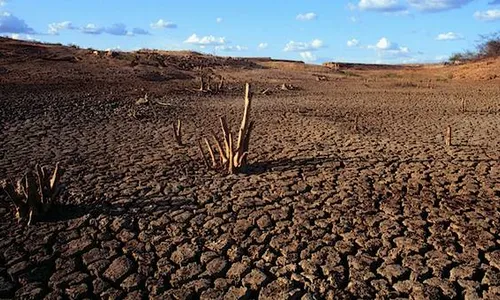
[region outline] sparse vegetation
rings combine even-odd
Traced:
[[[182,124],[180,119],[178,119],[177,124],[173,123],[173,131],[174,137],[176,141],[176,142],[179,146],[183,146],[182,137]]]
[[[460,53],[454,53],[448,60],[453,63],[458,63],[468,61],[472,61],[487,58],[491,58],[500,57],[500,31],[487,35],[481,35],[475,51],[468,50]]]
[[[16,217],[20,223],[26,221],[28,225],[32,224],[35,217],[45,215],[50,209],[62,190],[62,186],[59,181],[63,172],[57,163],[52,175],[47,168],[36,165],[35,172],[30,170],[18,181],[16,186],[9,180],[2,182],[2,186],[5,192],[16,208]]]
[[[220,120],[223,137],[223,142],[224,148],[214,133],[211,133],[215,147],[211,145],[207,138],[203,139],[207,149],[211,164],[204,151],[201,142],[199,146],[205,164],[210,168],[231,174],[239,172],[246,166],[251,132],[253,128],[254,122],[249,120],[250,114],[252,96],[249,83],[246,84],[244,112],[236,146],[234,146],[233,137],[232,133],[224,116]],[[219,160],[216,159],[215,150],[216,150],[219,156]]]

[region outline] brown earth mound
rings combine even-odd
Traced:
[[[446,72],[465,70],[466,66],[448,67],[440,66],[365,70],[335,71],[319,65],[282,69],[280,63],[264,68],[242,60],[221,58],[190,53],[108,53],[51,45],[41,45],[2,39],[0,47],[0,179],[17,178],[36,163],[54,166],[58,161],[64,170],[60,212],[26,227],[16,222],[10,200],[0,191],[0,299],[434,299],[500,299],[500,102],[500,85],[494,80],[448,80]],[[253,84],[251,119],[256,122],[251,136],[246,173],[228,176],[206,169],[197,147],[198,141],[220,127],[219,115],[226,115],[230,128],[236,128],[241,119],[244,81]],[[227,79],[220,92],[197,91],[199,66],[210,67],[214,73]],[[177,144],[171,127],[181,119],[184,147]],[[452,134],[450,146],[445,141],[448,125]],[[77,60],[53,59],[74,56]]]

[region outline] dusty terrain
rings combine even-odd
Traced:
[[[60,200],[65,204],[60,212],[29,227],[16,223],[10,203],[2,192],[0,199],[0,298],[43,299],[81,299],[85,298],[132,299],[246,299],[385,299],[500,298],[500,79],[494,76],[468,78],[463,66],[349,69],[336,72],[326,68],[283,62],[262,62],[206,57],[193,53],[96,55],[89,50],[29,44],[0,39],[0,178],[17,178],[37,162],[52,165],[59,161],[66,171],[62,180],[68,186]],[[196,142],[211,130],[218,130],[218,116],[225,114],[235,130],[242,113],[244,81],[252,82],[255,93],[251,118],[257,122],[250,143],[250,166],[245,174],[227,176],[205,169]],[[196,92],[199,66],[211,67],[215,74],[226,76],[226,88],[218,94]],[[183,119],[185,147],[177,146],[172,135],[172,122]],[[139,105],[135,101],[145,94],[163,104]],[[448,124],[453,130],[452,147],[445,146],[444,133]],[[486,73],[499,66],[498,60],[482,66]],[[297,88],[289,91],[279,89],[284,82]],[[317,81],[315,74],[326,76],[327,81]],[[461,111],[462,98],[467,110]],[[271,94],[259,93],[268,88]]]

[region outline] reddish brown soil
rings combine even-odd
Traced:
[[[464,67],[398,67],[391,70],[374,68],[336,72],[323,67],[280,62],[254,62],[244,59],[225,59],[191,53],[122,53],[113,58],[87,50],[0,40],[0,46],[0,178],[17,178],[37,162],[52,165],[59,161],[66,171],[62,180],[67,186],[59,212],[28,227],[16,223],[6,195],[0,195],[0,298],[45,299],[121,298],[132,299],[230,298],[294,299],[479,298],[500,298],[500,80],[461,80],[449,75]],[[198,139],[218,128],[218,116],[225,114],[235,130],[242,111],[244,81],[252,82],[255,94],[251,118],[256,122],[250,145],[250,165],[246,174],[226,176],[206,169],[196,146]],[[195,92],[200,65],[226,78],[226,87],[219,94]],[[185,148],[177,146],[172,135],[172,123],[183,119]],[[448,124],[453,130],[452,147],[445,146],[443,135]],[[145,95],[163,104],[137,105],[136,100]],[[298,88],[281,91],[283,82]],[[323,74],[328,80],[319,82],[313,74]],[[462,99],[466,100],[466,112],[460,110]],[[268,88],[271,94],[259,93]]]

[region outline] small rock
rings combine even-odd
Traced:
[[[84,237],[79,239],[70,241],[67,245],[65,250],[62,254],[63,257],[67,257],[82,253],[90,249],[93,243],[92,239],[88,237]]]
[[[206,269],[207,274],[211,276],[215,276],[217,277],[224,273],[228,265],[228,263],[225,259],[221,258],[215,258],[207,264]]]
[[[272,282],[263,288],[261,290],[259,294],[259,299],[270,299],[268,300],[277,299],[288,299],[293,286],[289,280],[284,278],[279,278]]]
[[[225,293],[224,299],[232,300],[247,299],[249,298],[249,292],[247,288],[245,287],[237,287],[231,286],[226,294]]]
[[[140,275],[136,273],[134,274],[133,274],[124,279],[120,286],[126,291],[129,292],[139,289],[139,288],[142,283],[144,278]]]
[[[117,282],[118,282],[131,272],[134,264],[132,260],[125,256],[121,256],[113,261],[106,271],[105,271],[103,275],[111,281],[116,283]]]
[[[234,280],[238,282],[239,281],[242,279],[243,274],[245,274],[249,267],[249,265],[248,263],[240,262],[235,262],[237,263],[233,263],[229,270],[228,269],[227,276],[228,278]]]
[[[243,278],[242,282],[244,285],[249,287],[253,290],[259,290],[262,286],[268,279],[267,275],[266,275],[261,271],[257,269],[253,269],[252,271]]]
[[[498,269],[500,269],[500,250],[498,250],[488,253],[486,253],[485,257],[490,263],[490,265]]]
[[[390,283],[394,283],[397,280],[404,276],[408,271],[408,269],[404,268],[400,265],[396,264],[392,264],[386,265],[388,264],[382,264],[377,270],[378,273],[383,276],[387,278]]]
[[[266,215],[261,216],[256,222],[259,228],[262,230],[271,226],[272,225],[271,218],[270,219],[269,215],[265,214]]]
[[[179,265],[184,265],[194,259],[196,255],[196,249],[194,245],[188,244],[183,244],[174,251],[171,256],[171,260],[175,263]]]

